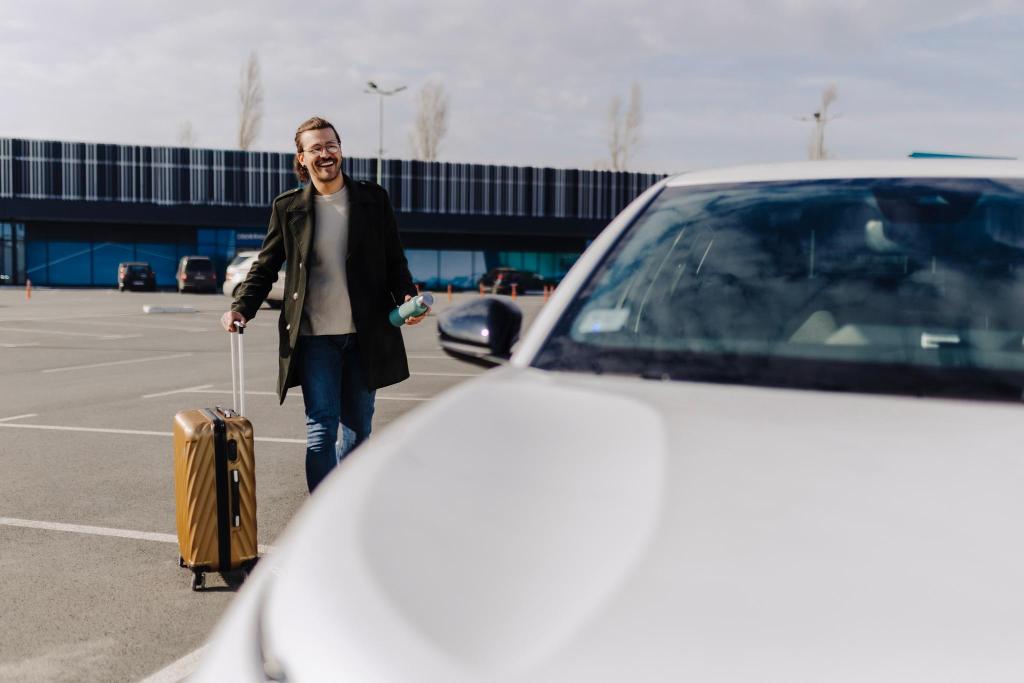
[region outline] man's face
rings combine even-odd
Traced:
[[[303,151],[299,156],[299,161],[307,170],[311,177],[324,182],[331,182],[339,176],[342,157],[340,144],[331,128],[306,131],[300,134],[299,141]],[[328,149],[329,145],[332,149],[337,147],[336,151],[332,152]]]

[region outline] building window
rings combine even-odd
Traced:
[[[0,286],[25,284],[25,262],[24,225],[17,223],[0,223]]]
[[[535,273],[548,282],[557,283],[580,256],[580,252],[507,252],[407,249],[406,254],[410,270],[415,281],[428,290],[441,290],[450,285],[455,289],[475,289],[481,276],[489,270],[498,267],[508,267]]]

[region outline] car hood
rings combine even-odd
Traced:
[[[824,680],[1019,680],[1024,670],[1024,550],[1020,540],[1024,515],[1024,415],[1016,405],[857,395],[603,377],[504,368],[461,386],[389,427],[340,466],[305,507],[284,540],[265,596],[264,633],[291,680],[546,681],[585,680],[817,681]]]

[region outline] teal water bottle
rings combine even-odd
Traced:
[[[434,301],[432,294],[428,292],[413,298],[394,308],[389,314],[389,321],[396,327],[401,327],[407,318],[422,315],[433,305]]]

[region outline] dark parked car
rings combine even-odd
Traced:
[[[118,289],[123,292],[126,289],[156,291],[156,276],[148,262],[121,262],[118,267]]]
[[[176,275],[178,292],[192,291],[201,292],[218,292],[217,277],[212,260],[205,256],[185,256],[180,259]]]
[[[485,288],[496,294],[505,293],[511,293],[511,288],[513,284],[517,285],[517,293],[521,294],[542,289],[544,281],[541,275],[506,267],[498,267],[490,270],[481,277],[479,281]]]

